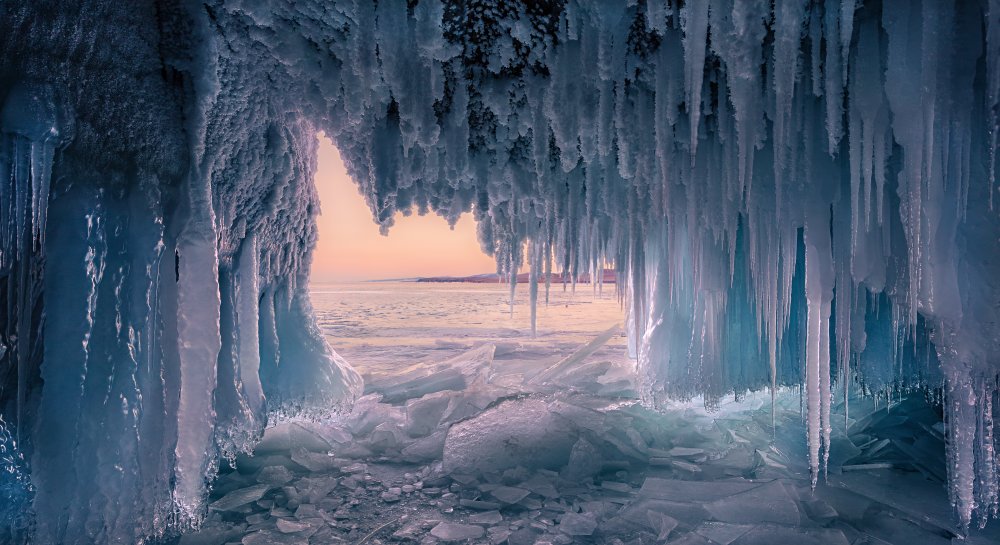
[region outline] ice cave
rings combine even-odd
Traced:
[[[691,545],[1000,543],[1000,454],[994,424],[1000,387],[1000,0],[0,0],[0,543],[216,545],[425,543]],[[314,183],[318,133],[332,139],[380,228],[391,234],[397,211],[475,218],[479,244],[532,322],[525,339],[545,322],[535,313],[568,282],[612,268],[621,329],[601,333],[554,361],[510,361],[510,344],[486,343],[432,364],[399,361],[394,376],[363,377],[321,332],[311,296],[310,271],[319,203]]]

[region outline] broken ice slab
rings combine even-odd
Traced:
[[[653,510],[648,510],[647,515],[650,525],[657,535],[657,541],[666,541],[670,534],[679,524],[677,520],[667,514]]]
[[[502,397],[509,395],[508,391],[488,385],[468,389],[461,392],[450,392],[449,404],[441,420],[441,425],[449,425],[478,415]]]
[[[300,491],[302,496],[310,503],[315,503],[326,497],[336,488],[339,483],[338,479],[334,477],[321,477],[305,478],[296,481],[295,486]]]
[[[233,491],[228,493],[208,506],[210,510],[219,511],[230,511],[256,501],[260,499],[273,487],[268,484],[260,484]]]
[[[304,532],[312,529],[312,525],[301,522],[283,519],[276,519],[276,526],[279,532],[286,534]]]
[[[604,345],[612,338],[622,330],[620,324],[616,324],[599,335],[591,341],[577,350],[572,354],[541,371],[531,378],[527,383],[532,384],[543,383],[565,375],[572,372],[573,368]]]
[[[306,427],[303,423],[287,421],[265,429],[263,437],[254,450],[254,456],[277,453],[286,453],[300,449],[312,452],[328,452],[332,447],[331,443],[313,430]]]
[[[408,441],[400,427],[395,423],[390,421],[378,424],[367,439],[366,444],[374,453],[383,453],[387,450],[398,449],[398,447]]]
[[[670,449],[667,453],[668,456],[679,457],[688,457],[688,458],[701,456],[705,455],[705,450],[701,448],[695,448],[678,446]]]
[[[924,524],[929,524],[946,531],[959,534],[952,517],[952,511],[947,492],[941,483],[926,480],[919,474],[904,474],[890,470],[875,470],[868,472],[854,472],[837,475],[830,475],[828,481],[831,486],[836,486],[864,496],[903,512],[911,520]]]
[[[877,463],[857,464],[847,465],[841,466],[841,470],[845,472],[853,472],[858,471],[862,472],[866,471],[883,470],[890,470],[896,468],[899,464],[896,462],[875,462]]]
[[[698,465],[688,462],[680,460],[672,460],[671,465],[675,470],[679,470],[680,472],[692,474],[700,473],[703,470]]]
[[[838,517],[838,513],[835,508],[825,501],[818,498],[805,500],[806,515],[813,520],[824,524]]]
[[[423,437],[429,435],[436,429],[449,405],[450,397],[450,392],[438,392],[407,401],[406,406],[406,419],[404,429],[411,437]]]
[[[476,524],[494,525],[502,522],[503,518],[499,511],[494,510],[474,514],[469,517],[469,522]]]
[[[835,470],[856,457],[863,452],[858,447],[846,437],[836,437],[831,440],[829,452],[828,466],[830,470]]]
[[[711,517],[701,504],[653,499],[639,499],[624,506],[619,513],[619,518],[637,527],[646,528],[653,532],[659,533],[660,527],[659,522],[649,516],[650,511],[665,514],[676,520],[687,528],[691,528]]]
[[[242,538],[241,545],[309,545],[309,536],[298,534],[288,534],[275,530],[264,529],[246,535]]]
[[[221,527],[213,527],[209,526],[203,527],[195,532],[181,535],[176,545],[217,545],[223,543],[238,542],[245,533],[245,526],[240,525],[233,527],[229,526]]]
[[[471,525],[446,522],[441,522],[430,531],[431,535],[442,541],[448,542],[455,541],[463,541],[482,538],[485,534],[484,528],[477,525]]]
[[[507,542],[512,533],[509,529],[497,526],[498,527],[492,527],[487,530],[488,539],[491,545],[498,545]]]
[[[238,473],[246,475],[253,475],[265,467],[279,465],[284,466],[294,471],[300,471],[304,468],[292,460],[288,454],[275,454],[255,456],[248,456],[244,454],[238,454],[236,460],[236,466]]]
[[[751,523],[768,522],[795,526],[800,524],[800,515],[796,501],[791,497],[780,481],[773,481],[743,492],[735,494],[706,503],[705,507],[715,520],[732,523]]]
[[[581,437],[576,442],[572,448],[567,466],[563,471],[563,476],[567,479],[577,481],[583,480],[597,474],[601,471],[603,464],[603,457],[598,449],[592,443]]]
[[[692,481],[647,477],[644,482],[638,494],[639,498],[646,498],[666,500],[680,502],[710,502],[748,491],[759,486],[761,484],[742,480],[724,481]]]
[[[484,511],[497,510],[503,507],[503,504],[496,502],[479,500],[467,499],[464,498],[459,501],[459,505],[468,509]]]
[[[419,363],[402,370],[394,377],[377,385],[373,390],[383,396],[383,401],[387,403],[400,403],[409,399],[418,398],[431,393],[447,390],[462,390],[475,383],[487,383],[492,366],[495,352],[495,344],[487,343],[443,362],[435,364]]]
[[[600,436],[612,430],[612,426],[606,423],[607,418],[606,413],[596,410],[569,403],[559,400],[548,401],[548,410],[570,421],[579,428],[589,430]]]
[[[492,496],[503,503],[508,504],[513,504],[517,503],[526,497],[530,492],[522,488],[511,487],[507,486],[500,486],[491,491]]]
[[[923,527],[904,518],[898,518],[889,513],[879,510],[874,510],[867,515],[862,523],[858,525],[858,529],[866,535],[871,537],[870,541],[878,543],[885,542],[896,544],[943,545],[949,545],[953,543],[951,534],[945,536],[937,529]],[[965,543],[965,540],[956,536],[955,542]]]
[[[767,545],[784,544],[807,545],[849,545],[850,543],[841,530],[834,528],[813,528],[780,526],[767,524],[755,527],[734,541],[731,545]]]
[[[522,466],[537,468],[561,469],[567,462],[578,435],[569,421],[552,413],[545,402],[536,399],[526,398],[504,401],[475,417],[453,425],[448,431],[443,454],[443,469],[448,472],[463,470],[496,471]]]
[[[557,498],[561,495],[554,484],[553,479],[548,477],[541,472],[537,472],[527,480],[517,485],[534,493],[549,499]]]
[[[261,469],[257,474],[256,478],[259,483],[272,485],[276,486],[284,484],[290,481],[294,478],[293,474],[286,467],[278,465],[280,466],[268,466]]]
[[[597,520],[595,515],[591,513],[575,514],[577,513],[567,513],[560,519],[558,528],[561,532],[570,536],[589,536],[593,534],[597,526]]]
[[[290,458],[295,463],[311,472],[332,472],[339,469],[339,465],[342,461],[335,458],[327,453],[310,452],[304,449],[297,449],[292,451]]]
[[[371,394],[358,399],[354,404],[351,412],[346,418],[345,423],[352,434],[356,437],[368,436],[377,426],[386,422],[393,422],[402,423],[405,419],[402,408],[392,406],[384,402],[380,394]]]
[[[414,463],[423,463],[441,459],[448,431],[443,429],[425,437],[421,438],[411,443],[402,449],[401,454],[403,461]]]
[[[709,539],[713,543],[720,545],[729,545],[755,527],[751,524],[733,524],[721,522],[704,522],[695,528],[694,533]]]

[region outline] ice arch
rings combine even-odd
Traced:
[[[379,222],[388,227],[395,210],[416,205],[452,217],[475,206],[482,244],[510,272],[525,263],[536,273],[551,266],[576,271],[611,260],[630,285],[630,318],[650,401],[802,383],[808,391],[810,463],[819,476],[828,444],[832,382],[854,380],[873,393],[918,387],[943,390],[948,428],[952,500],[962,524],[998,512],[998,482],[993,417],[997,394],[1000,222],[993,206],[1000,101],[1000,5],[997,1],[707,0],[703,2],[562,0],[530,2],[224,0],[138,3],[51,1],[0,4],[0,99],[4,100],[0,233],[0,278],[9,310],[1,318],[3,401],[29,453],[39,534],[60,541],[68,535],[142,536],[197,517],[213,455],[248,446],[260,428],[261,403],[348,400],[358,380],[316,336],[303,288],[313,233],[312,136],[320,128],[335,140]],[[111,496],[134,510],[107,512]],[[259,356],[261,385],[252,380]]]

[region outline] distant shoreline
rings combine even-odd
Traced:
[[[466,276],[448,276],[422,277],[407,281],[413,281],[421,283],[506,283],[508,279],[495,273]],[[604,269],[601,283],[612,284],[616,283],[616,272],[612,269]],[[551,273],[550,282],[555,283],[572,282],[572,276],[566,275],[565,279],[561,273]],[[577,276],[576,283],[589,284],[591,281],[589,273],[584,273]],[[529,283],[529,273],[525,272],[517,275],[517,283]],[[544,277],[538,279],[543,282]]]
[[[366,283],[462,283],[489,284],[506,284],[510,279],[506,276],[501,276],[496,273],[484,273],[467,276],[442,276],[420,277],[386,278],[362,280],[324,280],[314,279],[312,283],[319,284]],[[616,271],[612,269],[604,269],[601,282],[605,284],[616,284]],[[571,275],[566,275],[564,280],[562,273],[550,273],[550,282],[554,284],[569,283],[573,280]],[[590,273],[582,273],[576,277],[576,284],[587,284],[591,282]],[[530,277],[528,272],[522,272],[517,275],[517,283],[528,283]],[[539,282],[544,282],[544,275],[540,275]]]

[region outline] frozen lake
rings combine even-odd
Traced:
[[[517,287],[512,315],[510,311],[509,284],[388,282],[362,282],[338,284],[313,284],[311,295],[318,323],[331,346],[369,380],[391,375],[414,362],[447,360],[487,341],[498,345],[495,357],[498,365],[519,364],[544,366],[564,357],[610,328],[624,323],[624,313],[613,285],[607,285],[597,294],[590,284],[579,284],[575,292],[568,286],[565,291],[561,284],[552,286],[548,305],[544,301],[544,287],[540,286],[536,337],[532,337],[527,285]],[[629,366],[626,336],[620,331],[590,357]]]

